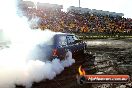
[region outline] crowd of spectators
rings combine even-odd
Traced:
[[[85,13],[83,14],[78,12],[78,13],[73,11],[65,12],[64,12],[59,9],[51,10],[53,9],[42,9],[30,8],[26,8],[25,10],[25,14],[29,19],[30,20],[34,18],[35,17],[39,18],[39,20],[37,26],[39,28],[43,30],[45,29],[49,29],[53,31],[67,32],[82,33],[115,33],[131,33],[132,31],[132,19],[128,18],[126,18],[119,16],[112,16],[97,14],[89,13]],[[34,28],[34,27],[35,26],[31,27]]]

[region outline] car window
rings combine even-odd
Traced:
[[[67,41],[66,36],[60,36],[59,39],[59,44],[60,46],[67,45]]]
[[[77,36],[71,35],[67,35],[68,44],[72,44],[76,41],[74,40],[79,40],[75,37]]]

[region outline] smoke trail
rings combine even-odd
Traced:
[[[56,75],[61,73],[64,69],[64,67],[69,67],[67,66],[73,65],[71,64],[76,62],[74,61],[76,60],[72,59],[72,53],[68,51],[66,59],[61,61],[57,58],[56,58],[51,61],[43,62],[38,59],[44,58],[45,54],[41,48],[38,48],[38,46],[43,46],[49,42],[56,33],[46,30],[47,31],[42,31],[30,30],[28,23],[26,18],[21,18],[16,15],[17,9],[16,11],[16,7],[15,0],[3,0],[0,4],[0,15],[1,13],[0,20],[0,29],[2,29],[8,38],[7,38],[11,43],[9,47],[10,48],[5,48],[1,50],[0,51],[0,88],[15,88],[15,84],[20,85],[26,86],[27,88],[32,86],[32,83],[35,82],[39,82],[44,79],[53,79]]]

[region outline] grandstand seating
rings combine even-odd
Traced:
[[[82,33],[116,33],[131,33],[132,31],[132,19],[130,18],[125,18],[120,15],[110,15],[106,14],[106,15],[96,13],[92,13],[88,12],[82,13],[78,11],[77,12],[72,10],[73,11],[64,12],[60,9],[62,9],[62,6],[57,5],[53,5],[49,7],[51,8],[44,7],[42,8],[32,6],[32,8],[30,7],[29,9],[27,6],[23,9],[24,13],[24,15],[28,17],[29,21],[30,20],[35,16],[39,18],[40,19],[38,23],[38,28],[43,29],[41,30],[48,29],[49,29],[53,31],[67,32]],[[56,6],[59,8],[54,8]],[[41,6],[43,5],[42,3]],[[33,26],[32,28],[34,28]],[[55,9],[52,9],[53,8]]]

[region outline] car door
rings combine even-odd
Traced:
[[[76,49],[76,47],[74,43],[75,43],[75,40],[74,35],[67,35],[66,39],[67,38],[68,49],[73,53],[75,53]]]
[[[64,60],[67,50],[69,49],[67,43],[66,35],[60,35],[57,37],[57,41],[58,45],[57,43],[58,47],[57,50],[58,48],[59,57],[63,58]]]

